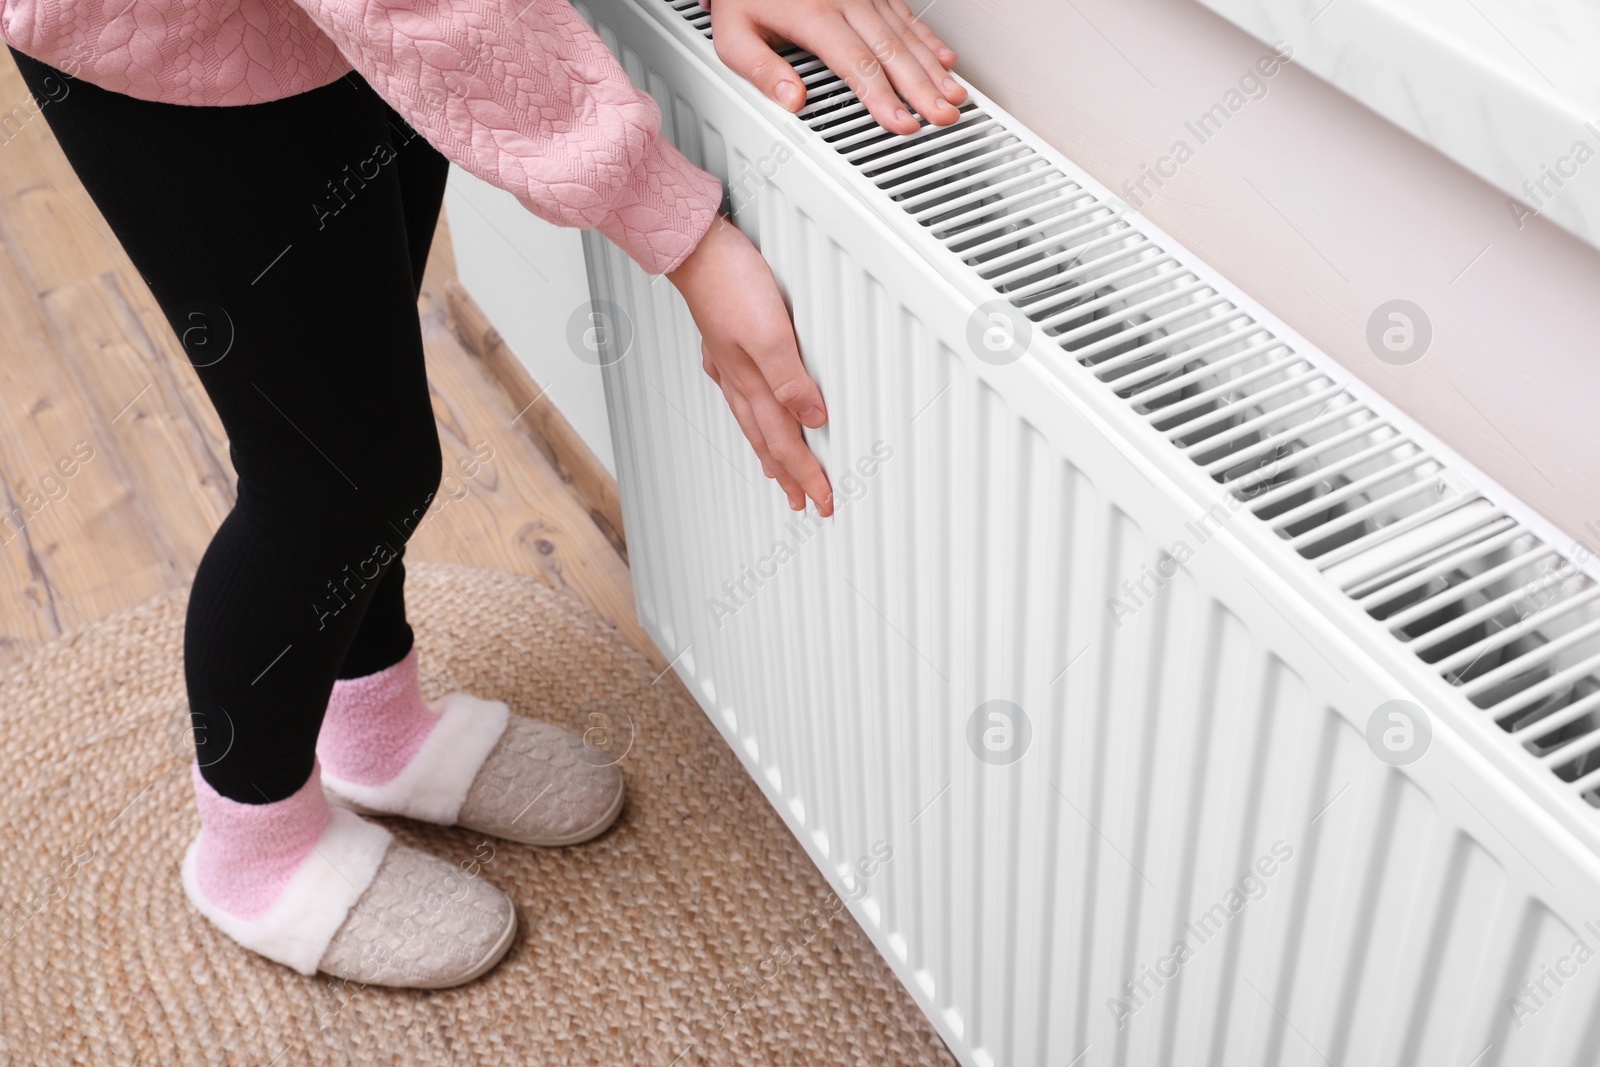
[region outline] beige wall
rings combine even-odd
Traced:
[[[924,17],[962,56],[958,71],[1114,191],[1185,139],[1196,152],[1154,195],[1136,207],[1373,387],[1572,536],[1600,514],[1600,253],[1539,218],[1518,231],[1503,194],[1292,63],[1270,80],[1266,96],[1247,102],[1217,135],[1200,146],[1183,125],[1217,102],[1268,48],[1192,0],[934,0]],[[1398,297],[1416,302],[1432,320],[1434,341],[1422,360],[1404,367],[1379,362],[1366,345],[1366,323],[1377,305]]]

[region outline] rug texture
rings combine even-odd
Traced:
[[[399,840],[431,851],[508,890],[518,907],[522,927],[508,959],[475,984],[444,992],[393,991],[301,976],[235,946],[195,912],[180,890],[178,861],[198,827],[188,776],[193,753],[181,680],[184,593],[170,594],[58,639],[0,677],[0,903],[0,1064],[347,1064],[954,1065],[942,1043],[698,707],[575,600],[531,578],[419,562],[408,568],[408,592],[427,697],[459,688],[507,702],[513,711],[589,730],[597,752],[620,758],[631,796],[619,824],[586,846],[543,851],[453,830],[388,819]]]

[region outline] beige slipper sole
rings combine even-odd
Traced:
[[[563,847],[588,841],[602,834],[616,821],[626,804],[627,790],[620,787],[616,797],[608,809],[589,826],[559,837],[510,837],[464,823],[453,824],[458,827],[489,835],[498,839],[540,847]],[[345,808],[363,816],[381,819],[400,817],[389,813],[372,809],[325,789],[330,804]]]

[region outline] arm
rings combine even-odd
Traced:
[[[811,497],[824,517],[833,512],[831,487],[800,429],[824,425],[826,415],[819,389],[804,368],[786,307],[766,261],[737,228],[717,218],[723,190],[716,178],[690,164],[659,132],[659,110],[651,98],[633,87],[607,47],[564,0],[297,0],[379,94],[434,146],[461,167],[512,193],[534,213],[558,225],[598,228],[650,273],[665,273],[682,294],[702,334],[705,368],[720,388],[768,477],[777,480],[796,511]]]
[[[687,302],[702,337],[702,367],[720,390],[767,476],[777,481],[794,511],[802,510],[809,495],[824,518],[833,513],[833,497],[829,481],[805,440],[800,427],[820,428],[828,419],[820,389],[804,368],[788,309],[762,255],[732,223],[719,218],[685,262],[667,276]]]
[[[427,140],[465,170],[513,194],[532,212],[557,225],[599,229],[651,274],[667,272],[682,264],[713,222],[723,194],[717,179],[692,165],[660,132],[659,108],[649,96],[635,88],[602,41],[564,0],[296,0],[369,84]]]

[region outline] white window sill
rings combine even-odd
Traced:
[[[1506,210],[1520,221],[1525,214],[1541,215],[1600,248],[1600,7],[1584,0],[1312,0],[1291,4],[1266,0],[1200,0],[1260,40],[1293,41],[1295,61],[1517,199]]]

